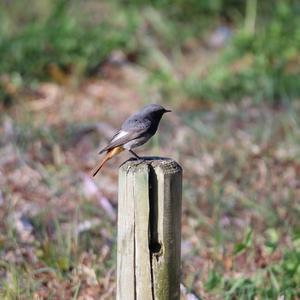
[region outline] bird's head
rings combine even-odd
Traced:
[[[171,110],[168,110],[166,109],[162,106],[158,104],[148,104],[150,105],[146,105],[141,111],[142,114],[146,115],[150,115],[152,117],[157,118],[161,118],[164,113],[171,112]]]

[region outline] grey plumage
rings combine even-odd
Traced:
[[[105,152],[122,145],[125,149],[130,150],[143,144],[147,142],[156,132],[160,121],[164,113],[170,112],[160,105],[156,104],[151,104],[144,107],[139,111],[128,118],[123,124],[121,128],[113,137],[107,146],[100,151],[99,153]]]

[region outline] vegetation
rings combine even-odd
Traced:
[[[184,96],[203,100],[222,101],[239,100],[248,96],[260,101],[264,100],[280,102],[298,97],[300,92],[297,80],[299,73],[300,27],[298,15],[300,8],[298,1],[288,0],[278,0],[268,4],[263,1],[249,0],[244,2],[231,0],[199,1],[194,0],[184,1],[179,0],[175,1],[160,0],[152,1],[117,1],[99,4],[98,9],[107,12],[99,16],[94,16],[91,10],[81,15],[82,4],[76,1],[56,0],[51,3],[44,0],[34,12],[24,16],[23,4],[2,3],[1,8],[1,25],[0,54],[2,59],[0,73],[7,75],[16,89],[21,85],[29,85],[49,77],[63,84],[70,73],[74,75],[93,74],[114,49],[122,49],[126,54],[136,53],[138,62],[153,72],[151,78],[157,81],[164,81],[165,92],[178,95],[178,90],[183,91]],[[173,71],[162,60],[165,54],[172,64],[178,64],[178,54],[190,39],[200,39],[205,29],[214,27],[221,23],[234,28],[231,39],[216,61],[212,63],[200,74],[186,74],[182,83],[177,81]],[[12,93],[6,78],[1,80],[2,94]],[[45,5],[51,13],[45,14]],[[22,20],[17,23],[12,20]]]
[[[299,1],[287,0],[264,1],[260,0],[239,1],[235,0],[136,0],[126,1],[32,0],[30,10],[26,1],[1,1],[0,7],[0,298],[5,300],[22,299],[100,299],[113,299],[115,294],[117,183],[117,168],[127,157],[125,153],[108,163],[100,176],[93,180],[88,174],[99,158],[97,150],[131,112],[148,102],[161,102],[174,111],[161,124],[159,136],[138,151],[147,154],[174,157],[184,168],[182,240],[182,282],[188,290],[205,299],[300,299],[300,224],[299,211],[300,141],[299,72],[300,34]],[[221,38],[216,45],[210,41],[221,32]]]
[[[200,85],[196,82],[192,83],[192,87],[187,89],[196,97],[208,97],[213,100],[225,101],[228,99],[237,100],[247,96],[259,101],[264,100],[280,102],[289,100],[299,97],[300,91],[298,83],[300,64],[299,54],[300,46],[300,22],[297,14],[300,10],[299,3],[288,1],[275,1],[274,7],[268,16],[257,15],[257,21],[253,19],[253,26],[256,25],[257,29],[245,25],[233,38],[230,44],[224,52],[219,61],[210,69],[208,74]],[[269,18],[266,20],[261,18]]]
[[[21,80],[25,80],[25,82],[44,79],[50,76],[59,77],[59,72],[63,73],[72,71],[79,73],[91,71],[109,55],[113,49],[120,48],[126,49],[129,45],[128,36],[132,35],[135,26],[134,21],[130,22],[126,18],[126,23],[121,21],[122,15],[120,14],[114,24],[108,21],[108,17],[92,22],[71,14],[72,10],[71,1],[61,0],[57,0],[52,3],[49,15],[41,17],[32,18],[19,25],[13,30],[3,31],[0,46],[0,53],[2,60],[0,72],[6,74],[13,76],[19,76]],[[21,16],[9,15],[11,3],[2,4],[2,25],[11,22],[11,18]],[[79,14],[80,7],[77,7],[75,13]],[[121,31],[118,29],[122,27]]]

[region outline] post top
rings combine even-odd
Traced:
[[[164,173],[174,173],[181,172],[182,170],[181,166],[174,160],[170,158],[162,157],[158,157],[152,156],[150,157],[143,157],[140,159],[131,158],[125,162],[120,166],[120,171],[125,171],[126,173],[130,172],[134,172],[141,171],[147,169],[151,167],[155,169],[162,169]]]

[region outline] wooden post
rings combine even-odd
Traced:
[[[180,253],[181,231],[181,207],[182,185],[182,169],[174,160],[163,158],[148,158],[144,161],[129,160],[120,167],[119,174],[118,227],[117,272],[117,300],[180,300]]]

